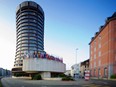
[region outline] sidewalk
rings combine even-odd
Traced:
[[[102,80],[109,80],[116,81],[116,79],[113,79],[103,78],[91,77],[89,78],[91,79]]]

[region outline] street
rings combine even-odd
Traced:
[[[83,80],[81,81],[82,80],[76,81],[57,81],[43,80],[26,80],[22,79],[10,78],[4,78],[0,81],[2,81],[3,87],[77,87],[78,84],[78,87],[82,87],[80,85],[84,84],[88,84],[88,82]]]
[[[94,79],[93,81],[93,79],[89,82],[91,82],[90,87],[116,87],[116,79],[115,81],[109,80],[102,80]]]
[[[21,79],[11,78],[7,77],[9,78],[2,78],[2,81],[1,79],[3,86],[4,87],[116,87],[116,84],[115,83],[116,81],[111,81],[103,80],[94,80],[86,81],[83,79],[78,79],[75,81],[57,81],[43,80],[27,80]]]

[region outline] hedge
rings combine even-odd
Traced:
[[[110,78],[112,79],[116,79],[116,74],[113,74],[113,76],[112,74]]]
[[[42,80],[42,78],[40,74],[37,74],[31,77],[33,78],[31,79],[36,80]]]
[[[66,81],[74,81],[74,79],[70,76],[66,76],[61,78],[63,79],[61,80]]]

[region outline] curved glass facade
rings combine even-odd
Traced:
[[[17,7],[16,16],[16,33],[17,31],[16,36],[17,36],[16,47],[16,53],[15,58],[14,67],[21,67],[23,64],[23,55],[25,51],[32,52],[44,51],[44,13],[41,7],[36,3],[32,1],[26,1],[22,3]]]

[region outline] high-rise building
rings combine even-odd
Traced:
[[[34,69],[34,65],[35,64],[37,66],[36,63],[42,63],[44,64],[41,64],[43,68],[45,64],[49,63],[49,61],[47,59],[52,60],[50,59],[55,60],[53,56],[48,57],[48,55],[44,50],[44,12],[42,8],[36,3],[32,1],[24,1],[26,2],[22,2],[17,8],[16,13],[16,35],[17,39],[16,44],[16,53],[15,57],[14,68],[12,70],[13,73],[20,72],[22,73],[28,71],[26,72],[33,71],[35,74],[35,71],[39,72],[40,70],[42,73],[42,70],[41,69],[37,69],[38,68]],[[28,69],[26,68],[30,66],[33,67],[34,70]],[[42,60],[38,60],[39,58],[43,58],[43,57],[45,58]],[[33,58],[28,60],[26,60],[24,59],[27,58]],[[34,58],[36,58],[37,59],[36,62],[35,62]],[[51,71],[53,70],[50,67]],[[44,71],[48,70],[46,69],[44,70],[43,71]],[[52,66],[54,65],[50,65],[48,66]],[[58,61],[63,61],[61,60],[60,60]],[[49,68],[48,71],[50,71]],[[44,59],[46,59],[46,60],[44,60]],[[58,60],[57,58],[56,60]],[[45,61],[43,62],[43,61],[43,60]],[[33,63],[34,63],[33,65],[32,63]],[[32,62],[29,62],[30,61]],[[27,65],[28,64],[30,65]]]
[[[90,46],[90,67],[91,77],[104,78],[110,78],[111,75],[116,74],[116,12],[110,17],[108,17],[104,25],[100,27],[99,32],[96,32],[94,38],[93,36],[89,44]]]
[[[16,37],[17,35],[16,40],[17,38],[16,45],[16,53],[15,58],[14,67],[19,68],[21,68],[23,64],[23,56],[25,52],[31,53],[41,51],[45,50],[44,49],[44,12],[40,6],[34,2],[32,1],[26,1],[22,3],[17,7],[16,14]]]

